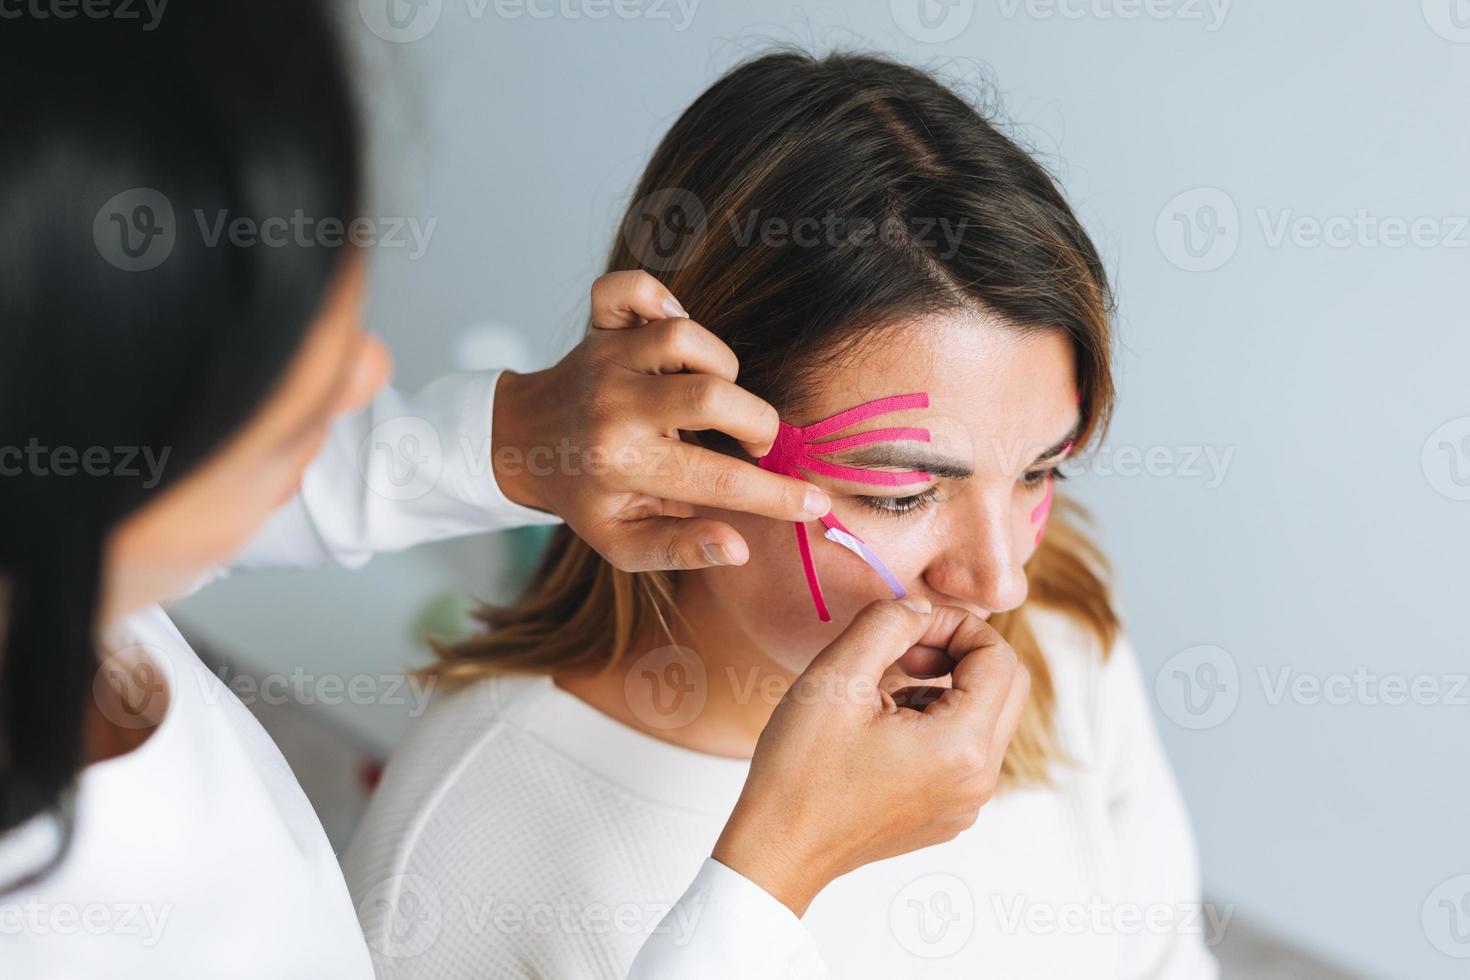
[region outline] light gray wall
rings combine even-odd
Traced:
[[[483,321],[520,325],[528,350],[505,355],[547,362],[573,341],[619,212],[653,144],[685,104],[734,61],[773,43],[875,49],[924,65],[997,96],[1011,128],[1053,168],[1103,251],[1118,286],[1121,404],[1107,454],[1072,486],[1095,509],[1122,581],[1128,617],[1156,703],[1156,715],[1194,818],[1209,890],[1265,924],[1376,976],[1464,977],[1470,948],[1469,786],[1466,550],[1470,540],[1470,344],[1465,283],[1470,264],[1470,5],[1463,0],[1056,0],[884,0],[798,5],[786,0],[668,0],[428,1],[415,27],[439,18],[422,40],[391,44],[369,33],[386,0],[367,0],[353,18],[377,130],[378,214],[438,219],[423,257],[379,248],[370,320],[395,347],[402,382],[427,381],[467,345],[459,328]],[[351,582],[356,604],[404,579],[392,559]],[[922,1],[950,39],[930,44],[914,15]],[[1421,704],[1384,704],[1416,681]],[[465,359],[493,359],[498,348],[483,338]],[[1327,683],[1320,697],[1291,684]],[[1149,466],[1132,476],[1130,451]]]

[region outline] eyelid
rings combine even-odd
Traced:
[[[936,501],[938,496],[934,485],[920,492],[893,496],[869,495],[860,495],[854,498],[866,508],[872,511],[894,517],[906,516],[924,508]]]

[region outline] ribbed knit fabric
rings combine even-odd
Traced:
[[[749,763],[689,751],[622,725],[542,678],[496,677],[437,701],[397,752],[343,865],[380,978],[623,978],[643,941],[700,871],[743,784]],[[1122,643],[1105,664],[1082,634],[1058,616],[1032,615],[1053,670],[1058,696],[1058,733],[1075,765],[1059,770],[1055,787],[1003,793],[984,808],[975,826],[951,842],[865,867],[832,883],[804,917],[833,977],[1063,977],[1207,980],[1216,974],[1205,944],[1211,923],[1200,916],[1196,867],[1187,819],[1155,733],[1132,651]],[[709,910],[696,907],[660,927],[691,936]]]

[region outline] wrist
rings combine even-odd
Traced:
[[[547,401],[538,395],[540,376],[546,372],[520,373],[505,369],[500,376],[494,389],[491,424],[491,463],[493,475],[501,491],[508,500],[521,506],[542,510],[548,509],[531,457],[535,448],[546,441],[538,435],[537,413],[546,411]]]
[[[759,830],[743,819],[738,805],[714,847],[711,857],[754,883],[788,908],[799,918],[803,915],[814,898],[835,875],[826,875],[816,863],[797,854],[785,834]]]

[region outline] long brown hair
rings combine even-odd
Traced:
[[[726,341],[740,359],[740,383],[791,418],[801,414],[814,351],[840,351],[884,328],[931,312],[984,308],[1018,331],[1062,330],[1074,344],[1082,417],[1078,449],[1105,430],[1114,396],[1110,370],[1110,292],[1098,253],[1045,170],[958,96],[921,71],[872,56],[779,53],[756,58],[732,70],[695,101],[663,138],[643,176],[610,257],[609,271],[643,268],[660,277],[705,326]],[[452,681],[500,670],[541,671],[615,666],[677,615],[670,573],[627,573],[614,568],[566,528],[561,528],[523,597],[510,608],[483,610],[489,631],[443,648],[432,673]],[[1032,673],[1032,698],[1006,758],[1003,783],[1046,781],[1048,763],[1061,757],[1053,736],[1054,691],[1046,661],[1023,612],[1033,603],[1053,607],[1086,627],[1107,651],[1118,629],[1101,554],[1078,529],[1079,508],[1062,499],[1039,549],[1028,562],[1028,605],[991,619]],[[789,236],[754,236],[755,222],[784,218]]]

